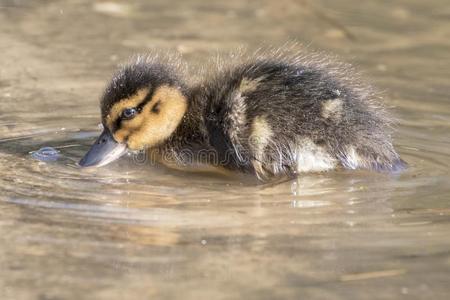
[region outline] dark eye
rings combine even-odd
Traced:
[[[127,108],[123,110],[122,115],[121,114],[122,119],[129,119],[133,118],[136,114],[137,112],[136,108]]]

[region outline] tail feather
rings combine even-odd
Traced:
[[[398,158],[390,162],[386,162],[388,161],[382,163],[375,161],[371,163],[370,169],[380,172],[388,172],[395,173],[403,171],[407,169],[408,165],[405,161],[400,158]]]

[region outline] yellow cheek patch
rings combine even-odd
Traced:
[[[120,127],[117,131],[113,134],[117,142],[121,143],[126,142],[127,138],[131,134],[135,131],[139,130],[143,123],[145,119],[144,115],[141,113],[136,115],[133,119],[129,120],[122,120]]]
[[[143,111],[139,115],[143,117],[138,129],[132,131],[128,138],[128,146],[130,149],[137,150],[152,147],[162,143],[166,139],[173,133],[180,123],[187,109],[187,100],[183,95],[179,89],[167,86],[161,86],[155,91],[151,101],[143,107]],[[159,112],[152,112],[153,106],[159,101]]]
[[[118,143],[122,143],[126,142],[127,137],[130,135],[130,131],[125,129],[119,129],[113,134],[114,138]]]
[[[139,105],[138,104],[142,102],[145,97],[149,92],[149,88],[144,88],[139,90],[133,95],[128,98],[123,99],[113,105],[110,110],[109,113],[106,118],[106,124],[111,130],[113,127],[113,125],[120,116],[120,115],[125,108],[135,107]]]
[[[136,115],[133,119],[129,120],[122,120],[121,123],[121,129],[126,129],[131,131],[139,129],[141,127],[145,120],[145,116],[143,112],[142,110],[142,112]]]

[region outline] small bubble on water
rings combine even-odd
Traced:
[[[36,151],[31,152],[31,156],[36,159],[42,161],[55,161],[59,158],[60,154],[60,153],[57,149],[50,147],[44,147]]]

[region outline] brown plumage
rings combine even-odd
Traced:
[[[381,171],[396,171],[404,168],[406,164],[402,161],[392,145],[391,132],[391,118],[370,86],[363,83],[355,76],[352,68],[345,64],[332,62],[327,56],[318,54],[301,55],[291,54],[281,50],[267,50],[249,54],[234,54],[217,61],[194,85],[185,81],[186,75],[184,64],[181,59],[170,56],[141,56],[119,70],[114,76],[101,101],[102,121],[113,142],[133,150],[147,149],[162,162],[176,168],[197,168],[201,166],[212,166],[227,170],[253,174],[262,180],[280,176],[293,176],[302,172],[319,172],[339,168],[356,169],[360,168]],[[95,163],[85,157],[81,165],[102,165],[102,161]],[[101,145],[98,140],[95,145]]]

